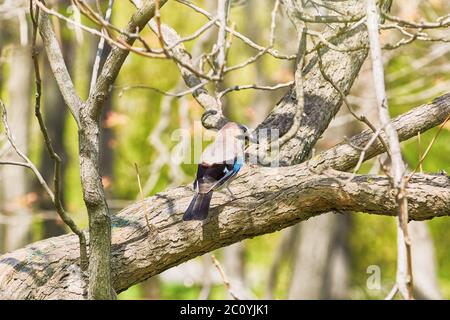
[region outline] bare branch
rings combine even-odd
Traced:
[[[397,22],[400,26],[404,26],[410,28],[426,29],[445,28],[450,26],[450,14],[445,16],[439,17],[436,22],[418,22],[420,23],[404,20],[400,18],[389,14],[389,13],[381,11],[381,16],[385,18],[390,21]]]
[[[380,134],[380,130],[375,128],[375,126],[363,115],[357,115],[353,109],[344,93],[332,80],[327,74],[323,66],[322,58],[319,50],[317,50],[317,54],[319,66],[321,72],[324,79],[330,83],[336,91],[338,91],[340,96],[347,108],[351,115],[357,120],[365,124],[374,132],[373,136],[362,149],[358,147],[354,146],[350,143],[354,147],[360,150],[361,152],[358,162],[354,169],[354,174],[358,171],[364,159],[366,152],[377,138],[378,138],[386,151],[389,152],[389,149],[386,143]]]
[[[193,94],[196,90],[202,88],[210,81],[204,80],[195,86],[186,90],[178,92],[170,92],[164,91],[160,89],[146,85],[137,85],[119,86],[115,86],[113,87],[121,89],[118,96],[122,96],[124,92],[134,89],[144,89],[154,91],[164,95],[176,98],[180,98],[189,94]]]
[[[218,79],[221,79],[225,65],[226,61],[226,29],[228,21],[228,16],[230,8],[231,0],[218,0],[217,13],[218,19],[220,23],[217,39],[216,45],[217,53],[215,61],[216,73],[218,75]]]
[[[104,102],[108,95],[109,91],[129,53],[128,49],[114,46],[107,57],[94,89],[90,95],[85,105],[80,111],[79,147],[80,165],[80,171],[83,193],[83,198],[88,212],[90,240],[89,275],[88,298],[93,299],[115,299],[115,294],[111,279],[111,222],[99,168],[99,137],[100,125],[99,121]],[[156,10],[156,1],[146,0],[131,17],[126,27],[119,37],[120,42],[130,47],[137,40],[135,34],[138,34],[155,14]],[[85,5],[86,12],[104,24],[103,18],[98,16]],[[168,0],[159,0],[158,4],[163,6]],[[85,2],[78,1],[82,6]]]
[[[324,79],[318,65],[318,60],[317,56],[312,56],[303,70],[304,104],[304,114],[301,119],[300,126],[294,139],[290,139],[280,150],[279,157],[281,165],[287,165],[301,162],[306,160],[317,140],[327,128],[332,118],[336,115],[342,103],[342,98],[329,82]],[[347,47],[362,47],[362,50],[347,52],[338,52],[323,46],[319,48],[326,73],[332,77],[333,82],[341,88],[344,94],[348,93],[359,70],[367,55],[367,34],[365,26],[359,22],[358,26],[352,25],[335,32],[328,41],[332,43]],[[291,126],[293,116],[295,112],[297,103],[294,85],[289,92],[283,97],[264,121],[258,126],[257,130],[264,129],[278,129],[281,137]],[[292,10],[291,6],[286,8],[288,11]]]
[[[5,133],[11,147],[12,147],[19,157],[23,159],[26,163],[11,162],[7,161],[3,161],[4,164],[19,165],[30,168],[33,172],[37,178],[39,182],[46,192],[50,197],[53,202],[55,197],[52,191],[42,176],[37,168],[29,158],[19,149],[14,141],[13,136],[9,127],[7,116],[7,111],[5,106],[2,100],[0,100],[0,105],[2,116],[2,121],[5,131]]]
[[[39,10],[37,7],[35,15],[33,11],[33,7],[30,1],[30,14],[33,26],[32,47],[33,52],[32,57],[34,66],[36,90],[35,101],[35,115],[38,121],[40,129],[42,133],[47,150],[50,157],[55,162],[54,173],[54,194],[52,200],[57,212],[65,224],[78,236],[80,244],[80,265],[82,270],[86,270],[88,265],[88,259],[86,239],[82,230],[80,229],[66,212],[62,205],[60,189],[61,189],[61,159],[54,149],[41,113],[41,78],[36,44],[38,28]]]
[[[93,67],[91,79],[90,90],[89,92],[92,93],[97,79],[100,66],[100,63],[105,44],[105,38],[101,37],[99,41],[95,59]],[[108,7],[105,16],[105,20],[109,22],[111,18],[112,13],[112,9],[114,2],[114,0],[109,0],[108,5]]]
[[[283,59],[292,60],[296,59],[296,55],[286,55],[278,53],[278,51],[270,48],[268,49],[265,47],[257,44],[247,37],[229,27],[227,27],[224,29],[235,37],[241,40],[246,44],[251,47],[261,52],[263,51],[268,53],[274,57],[279,59]],[[214,17],[207,11],[195,5],[191,2],[187,0],[175,0],[178,2],[191,8],[197,12],[203,15],[210,20],[214,20]],[[215,25],[220,26],[220,22],[216,21]]]
[[[219,272],[225,287],[234,300],[240,300],[239,298],[234,292],[231,288],[230,283],[222,267],[219,262],[215,257],[214,255],[211,255],[211,259],[213,263]]]
[[[364,15],[360,14],[359,15],[355,15],[347,14],[339,16],[338,15],[334,16],[328,15],[327,16],[323,15],[313,16],[306,14],[303,12],[296,12],[296,17],[302,21],[304,22],[313,23],[341,23],[345,24],[355,22],[357,22],[364,18]]]
[[[185,64],[192,66],[192,62],[189,53],[185,50],[184,45],[180,42],[180,38],[176,31],[163,23],[161,26],[161,32],[166,45],[173,48],[171,51],[171,56],[175,57],[177,62],[182,61],[183,65],[179,65],[181,74],[187,86],[192,89],[196,88],[192,93],[193,96],[197,101],[206,111],[202,117],[203,125],[207,128],[219,128],[228,121],[223,115],[219,99],[208,92],[206,88],[202,85],[202,80],[190,69],[185,68]],[[154,31],[156,27],[151,21],[149,25]],[[180,43],[175,46],[172,45],[176,43]]]
[[[0,161],[0,165],[7,165],[20,166],[25,167],[30,169],[32,168],[29,164],[25,162],[9,161]]]
[[[439,134],[450,119],[450,113],[441,125],[436,133],[430,142],[425,151],[422,155],[420,155],[418,164],[417,165],[413,171],[411,175],[412,176],[419,168],[421,173],[422,171],[422,166],[423,162],[426,158],[428,154],[435,142]],[[420,142],[420,134],[419,132],[418,136],[419,144]],[[420,150],[420,145],[419,148]]]
[[[115,80],[125,60],[129,53],[129,51],[118,47],[113,47],[105,62],[96,84],[94,91],[91,93],[87,102],[88,113],[95,118],[99,115],[104,101],[111,86]],[[142,6],[134,13],[126,27],[124,33],[120,38],[123,43],[131,45],[136,41],[135,37],[128,36],[128,34],[133,34],[138,32],[143,29],[149,20],[154,16],[155,10],[155,2],[149,0],[144,2]],[[164,5],[168,0],[159,0],[160,6]]]
[[[253,89],[257,90],[270,91],[276,90],[284,88],[289,87],[294,84],[294,81],[290,81],[285,83],[280,83],[276,85],[272,86],[268,86],[252,84],[248,85],[237,85],[226,89],[218,93],[218,99],[220,99],[225,95],[233,91],[237,91],[244,90]]]
[[[39,30],[47,55],[47,57],[59,88],[65,102],[77,123],[79,123],[79,111],[83,105],[82,101],[75,89],[66,65],[58,42],[47,13],[43,11],[40,11],[38,24]],[[40,0],[29,0],[34,2],[37,5],[41,5]]]
[[[379,28],[378,23],[379,17],[375,0],[367,0],[367,25],[370,43],[372,66],[372,71],[377,101],[378,113],[381,125],[388,138],[391,163],[390,171],[393,181],[393,186],[396,190],[396,195],[398,206],[399,226],[398,231],[398,249],[397,272],[397,279],[398,289],[405,299],[413,299],[411,244],[408,233],[408,209],[406,193],[406,186],[407,182],[404,178],[405,170],[405,166],[402,158],[400,144],[397,132],[390,119],[384,80],[384,73],[379,35],[378,36]]]

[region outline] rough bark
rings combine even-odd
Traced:
[[[80,173],[82,183],[83,197],[88,213],[89,221],[89,276],[90,282],[94,281],[95,285],[89,287],[88,296],[96,299],[110,299],[113,289],[111,286],[110,265],[111,227],[108,207],[106,201],[101,177],[99,173],[99,128],[97,120],[84,115],[80,115],[79,145]]]
[[[231,186],[233,194],[240,196],[237,200],[231,200],[228,194],[219,193],[213,198],[210,218],[205,222],[181,223],[181,217],[192,195],[192,190],[187,187],[175,188],[146,199],[146,205],[138,203],[127,208],[113,218],[112,261],[114,289],[122,291],[132,285],[183,262],[210,251],[239,241],[243,239],[275,231],[330,210],[348,210],[391,215],[395,216],[395,199],[390,190],[388,179],[374,176],[355,176],[351,182],[341,186],[335,178],[348,179],[352,174],[323,170],[329,168],[347,170],[357,163],[359,154],[349,155],[351,147],[343,143],[327,151],[304,164],[279,168],[248,168],[241,173]],[[85,283],[77,266],[79,253],[77,238],[71,235],[45,240],[0,257],[0,297],[11,299],[83,298]],[[422,220],[450,214],[450,192],[448,176],[415,175],[408,187],[408,200],[411,220]],[[394,120],[400,139],[405,140],[442,122],[450,113],[450,95],[446,94],[430,104],[412,110]],[[349,140],[360,146],[364,146],[366,139],[370,139],[370,133],[362,133]],[[149,212],[151,224],[156,228],[157,233],[149,235],[144,215],[144,207]],[[373,156],[384,151],[381,146],[374,146],[369,155]]]
[[[286,143],[280,150],[280,163],[286,165],[302,162],[307,158],[311,150],[340,108],[342,104],[341,96],[323,76],[319,66],[317,54],[310,59],[303,70],[304,112],[300,122],[300,127],[295,137]],[[346,48],[361,48],[361,50],[346,52],[340,52],[324,47],[319,50],[324,70],[323,70],[336,86],[340,88],[344,94],[348,93],[353,84],[368,54],[368,39],[367,30],[363,24],[346,33],[342,30],[326,36],[333,36],[332,43]],[[266,119],[258,128],[272,128],[280,130],[280,136],[284,135],[292,125],[297,103],[295,84],[291,89],[281,100]],[[351,3],[342,3],[343,8],[351,8],[350,12],[358,12],[362,10],[361,4],[351,0]],[[296,9],[293,1],[283,1],[285,9],[290,16],[295,16]]]
[[[155,229],[154,233],[149,234],[144,214],[144,203],[138,203],[131,206],[112,218],[113,226],[112,264],[114,288],[119,292],[173,266],[215,249],[255,236],[276,231],[327,211],[358,211],[395,216],[396,203],[387,178],[375,176],[356,176],[344,185],[338,182],[350,178],[351,174],[329,170],[320,175],[313,175],[305,165],[274,169],[266,168],[251,168],[244,171],[231,188],[232,192],[240,197],[231,201],[226,193],[218,193],[212,201],[211,216],[206,222],[183,223],[181,217],[190,200],[192,191],[187,187],[176,188],[145,200],[151,223]],[[11,299],[43,299],[56,298],[60,299],[81,298],[85,284],[77,266],[78,256],[78,243],[75,236],[62,236],[38,242],[0,258],[0,297]],[[408,200],[411,219],[422,220],[450,214],[450,179],[446,175],[415,175],[408,187]]]

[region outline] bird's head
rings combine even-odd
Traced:
[[[205,163],[213,163],[234,161],[235,158],[244,158],[245,150],[251,138],[250,131],[246,126],[233,122],[228,122],[219,130],[214,143],[207,148],[202,156],[202,161]]]
[[[240,134],[237,137],[237,139],[243,140],[245,144],[245,148],[246,147],[250,144],[248,143],[255,143],[257,142],[253,132],[252,132],[250,128],[244,125],[240,124],[238,124],[238,125],[241,130]]]

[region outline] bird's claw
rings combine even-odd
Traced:
[[[226,186],[226,188],[230,195],[232,200],[237,200],[237,198],[229,188],[229,186]]]

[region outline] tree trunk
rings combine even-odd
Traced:
[[[32,215],[26,195],[29,191],[29,185],[26,173],[27,169],[22,167],[12,166],[0,166],[1,174],[2,200],[2,209],[3,213],[13,215],[20,218],[20,223],[5,225],[3,242],[4,245],[3,251],[11,251],[22,247],[30,242],[31,238],[31,231]],[[30,103],[31,81],[31,51],[29,46],[16,46],[10,56],[10,74],[8,83],[9,101],[10,107],[8,111],[9,125],[17,145],[20,150],[26,154],[28,153],[29,134],[29,124],[31,107]],[[20,161],[20,160],[13,150],[10,154],[4,157],[5,160]]]
[[[230,287],[237,296],[242,299],[248,299],[252,297],[252,295],[247,288],[246,282],[245,269],[245,247],[243,242],[239,242],[232,245],[225,247],[223,251],[223,264],[224,270],[230,283]]]
[[[412,252],[413,274],[415,293],[415,297],[418,299],[441,299],[443,298],[438,285],[437,276],[436,260],[433,242],[426,222],[411,221],[409,224],[409,230],[412,243]]]
[[[299,242],[296,257],[291,284],[288,295],[288,299],[342,299],[347,298],[348,276],[348,251],[346,248],[346,230],[348,227],[348,223],[344,217],[336,214],[328,213],[308,220],[301,223],[300,228]]]

